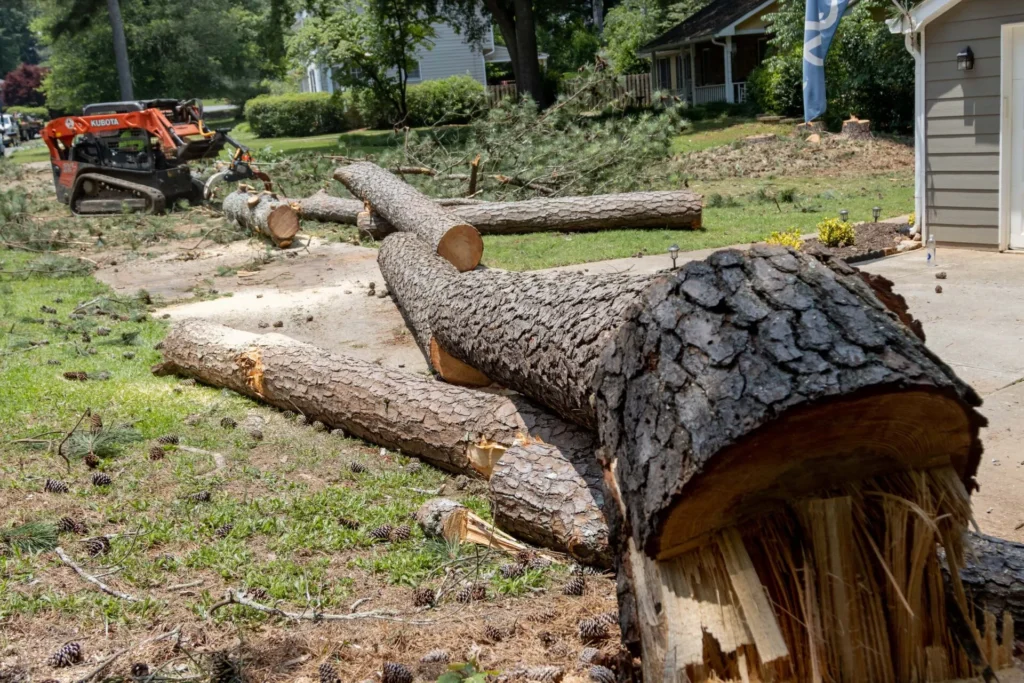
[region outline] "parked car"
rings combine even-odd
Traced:
[[[46,123],[37,117],[25,115],[17,115],[16,120],[20,129],[20,139],[23,141],[29,141],[40,135],[42,130]]]
[[[10,114],[2,114],[0,117],[0,134],[4,138],[6,143],[10,145],[17,145],[20,140],[20,127],[14,116]]]

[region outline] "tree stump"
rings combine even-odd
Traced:
[[[856,139],[864,139],[871,138],[871,122],[868,120],[861,120],[852,114],[850,119],[844,121],[842,125],[841,134],[846,137]]]

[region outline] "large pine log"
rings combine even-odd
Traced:
[[[602,484],[589,475],[595,452],[594,436],[542,410],[520,397],[478,392],[328,352],[278,334],[257,335],[198,320],[177,322],[163,342],[164,362],[153,369],[158,374],[177,374],[196,378],[205,383],[229,389],[283,409],[294,410],[373,443],[405,452],[452,472],[489,478],[493,470],[515,469],[519,457],[531,462],[515,485],[516,495],[504,494],[511,485],[504,483],[494,502],[495,518],[514,522],[514,533],[521,539],[575,555],[582,561],[608,563],[607,528],[597,512],[603,504]],[[551,519],[530,507],[541,499],[562,500],[557,529],[542,525]],[[551,473],[531,468],[540,457],[551,466]]]
[[[287,248],[292,242],[300,227],[298,214],[287,202],[267,193],[254,194],[243,190],[238,190],[226,196],[221,205],[225,218],[252,232],[268,237],[280,248]]]
[[[432,200],[389,172],[370,162],[358,162],[337,168],[334,175],[354,195],[368,204],[398,230],[417,234],[439,255],[450,262],[461,271],[473,270],[479,263],[484,248],[479,232],[471,225],[440,207]]]
[[[696,229],[702,226],[702,197],[687,190],[640,192],[577,197],[543,198],[512,202],[483,202],[460,199],[436,199],[438,204],[474,227],[483,235],[518,234],[541,232],[576,232],[618,229]],[[291,200],[303,217],[314,220],[358,225],[363,232],[377,240],[395,231],[389,222],[375,213],[367,211],[364,202],[332,197],[321,191],[306,199]]]
[[[962,562],[961,537],[970,515],[968,494],[981,455],[979,398],[880,301],[858,273],[780,248],[756,245],[748,252],[724,251],[654,279],[476,272],[446,282],[429,322],[434,336],[451,354],[584,426],[597,424],[607,482],[619,513],[611,523],[621,583],[620,605],[627,642],[643,657],[645,681],[686,676],[741,677],[737,667],[749,667],[751,676],[813,680],[815,670],[837,680],[901,680],[929,654],[955,674],[968,668],[950,643],[934,545],[940,543],[955,562]],[[882,560],[870,548],[893,553],[893,533],[920,549],[914,562],[926,562],[928,589],[912,588],[901,569],[890,583],[888,566],[909,567],[905,553]],[[837,611],[847,598],[834,583],[869,585],[877,597]],[[914,601],[911,612],[929,617],[924,630],[904,624],[898,596]],[[915,507],[943,521],[925,529],[904,514]],[[878,653],[860,661],[849,649]],[[728,586],[728,590],[703,592],[707,585]],[[906,503],[886,507],[887,496]],[[881,620],[866,632],[865,619]]]
[[[971,533],[967,538],[968,552],[965,560],[966,565],[960,573],[964,586],[977,609],[992,615],[1012,614],[1017,639],[1024,640],[1024,544],[984,535]]]
[[[419,237],[410,233],[394,233],[385,240],[378,251],[378,265],[390,292],[417,344],[431,368],[447,382],[464,386],[488,386],[491,382],[485,375],[447,353],[433,338],[429,324],[429,310],[439,303],[438,293],[447,281],[460,275],[452,264],[430,252]]]

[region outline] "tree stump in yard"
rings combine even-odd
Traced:
[[[871,122],[868,120],[861,120],[851,114],[851,118],[843,122],[841,133],[844,137],[855,139],[864,139],[871,138]]]

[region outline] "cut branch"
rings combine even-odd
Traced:
[[[70,559],[70,558],[61,547],[57,547],[54,552],[61,560],[65,564],[74,570],[80,577],[96,586],[103,592],[114,597],[131,602],[137,602],[138,598],[126,593],[121,592],[111,588],[94,576],[90,574]]]
[[[241,592],[229,589],[222,600],[211,606],[209,611],[211,614],[224,607],[234,604],[241,605],[271,615],[293,620],[330,621],[380,620],[418,625],[436,624],[436,620],[402,618],[391,612],[381,611],[360,612],[345,614],[336,614],[324,613],[313,610],[298,612],[290,612],[256,602],[248,598]]]
[[[225,218],[254,233],[270,238],[278,248],[285,248],[289,247],[300,228],[298,212],[286,202],[269,193],[252,194],[244,190],[238,190],[225,197],[222,206]]]

